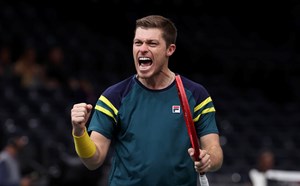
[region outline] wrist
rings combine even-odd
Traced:
[[[83,136],[86,130],[85,126],[84,128],[73,128],[72,133],[72,134],[74,137],[78,137]]]
[[[82,134],[78,136],[73,133],[73,139],[74,141],[75,149],[77,153],[80,158],[91,158],[96,152],[96,146],[94,142],[91,139],[88,134],[86,130],[86,128],[85,127]]]

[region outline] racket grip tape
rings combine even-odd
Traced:
[[[200,186],[209,186],[209,183],[207,178],[205,174],[199,174],[199,178]]]

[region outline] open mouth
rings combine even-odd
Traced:
[[[153,65],[152,64],[152,59],[147,57],[140,57],[138,60],[140,66],[144,67],[149,66]]]

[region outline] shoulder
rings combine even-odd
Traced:
[[[185,87],[188,88],[196,88],[205,89],[203,85],[186,77],[184,76],[180,76]]]
[[[108,87],[102,94],[102,96],[103,96],[109,100],[115,105],[115,104],[118,105],[118,104],[130,91],[135,82],[134,77],[134,75],[131,76],[115,84]]]
[[[208,98],[206,97],[210,97],[208,92],[206,88],[201,84],[186,77],[185,76],[181,76],[182,82],[186,90],[190,92],[196,99],[197,100],[202,100]]]
[[[9,160],[9,156],[7,152],[6,151],[2,151],[0,154],[0,163],[3,162],[7,161],[8,158]]]
[[[107,96],[117,94],[125,94],[123,93],[127,91],[125,90],[129,90],[132,86],[134,82],[134,76],[131,76],[115,84],[108,87],[103,93],[104,96]]]

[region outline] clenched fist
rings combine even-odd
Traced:
[[[79,104],[74,104],[72,109],[71,110],[71,120],[73,128],[73,134],[77,136],[81,136],[85,130],[86,124],[90,116],[93,107],[91,104],[81,103],[77,103]]]

